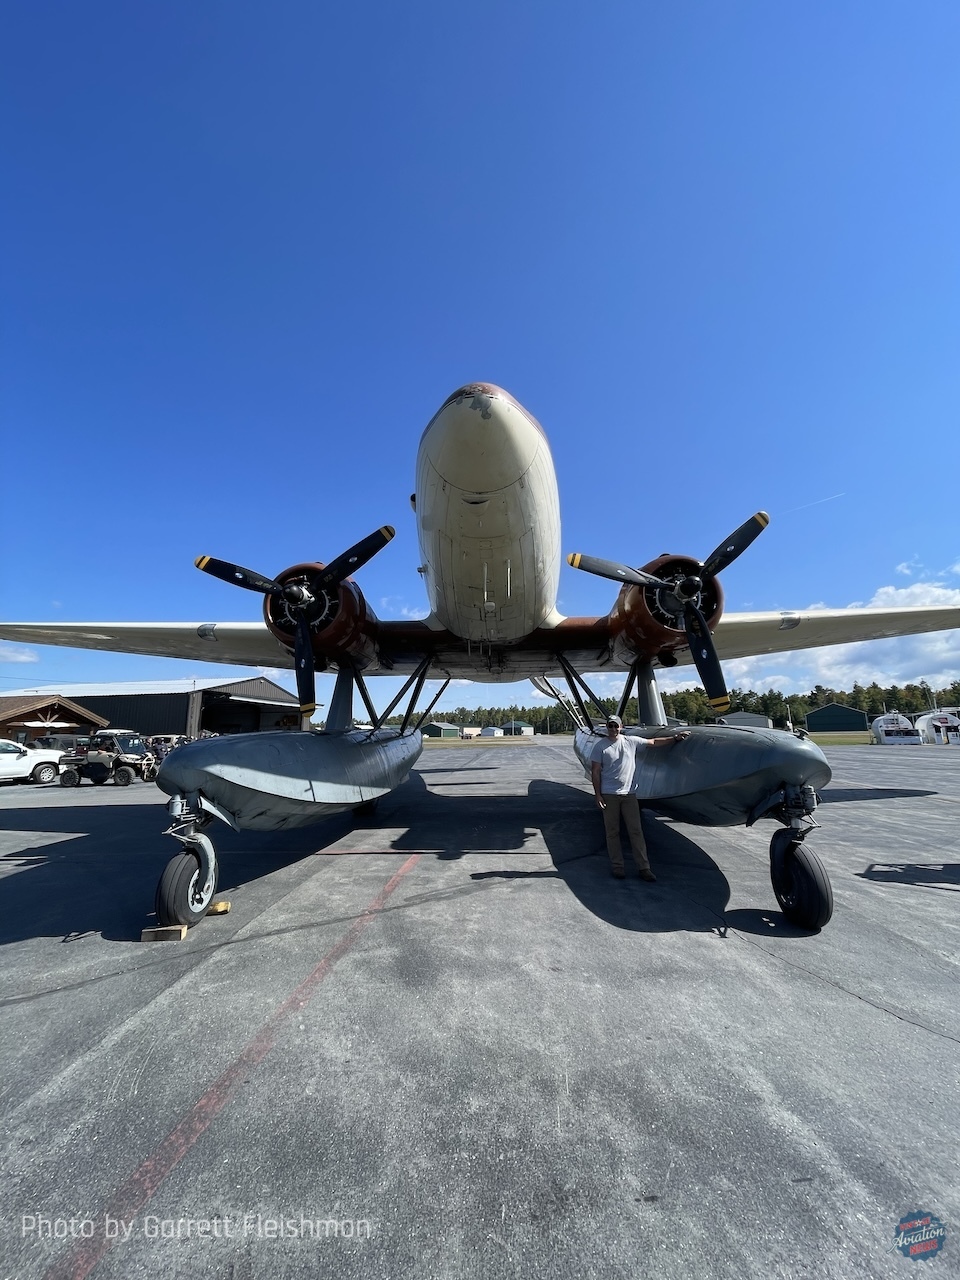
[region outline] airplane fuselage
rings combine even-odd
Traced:
[[[417,459],[415,503],[422,560],[421,568],[432,613],[427,623],[472,643],[500,646],[517,643],[539,627],[555,625],[560,619],[556,607],[561,557],[559,499],[555,470],[546,437],[538,422],[504,391],[489,384],[474,384],[449,398],[429,423],[422,436]]]

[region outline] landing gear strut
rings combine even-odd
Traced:
[[[211,821],[197,803],[191,804],[190,797],[173,796],[166,808],[174,820],[167,832],[180,841],[181,851],[170,860],[161,877],[156,892],[156,913],[159,925],[194,925],[206,915],[216,891],[218,874],[216,853],[211,840],[200,830]]]
[[[833,895],[828,875],[819,857],[803,844],[812,827],[801,825],[806,821],[816,826],[812,814],[818,799],[810,786],[798,788],[783,788],[782,802],[777,809],[778,815],[790,825],[775,832],[770,843],[771,879],[775,895],[785,917],[792,923],[804,929],[817,930],[827,924],[833,914]]]

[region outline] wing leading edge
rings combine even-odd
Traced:
[[[725,613],[718,623],[715,633],[715,642],[721,660],[809,649],[840,644],[949,630],[960,628],[960,606],[923,607],[923,605],[894,608],[863,608],[753,613]],[[688,652],[677,652],[680,663],[690,661]]]
[[[614,659],[608,648],[612,635],[608,617],[564,619],[554,628],[541,628],[516,646],[505,646],[499,656],[498,671],[479,671],[477,651],[451,635],[415,621],[379,622],[376,635],[381,664],[368,674],[401,674],[427,653],[433,653],[446,674],[474,679],[518,680],[534,673],[558,675],[557,654],[575,655],[581,670],[623,670],[627,665]],[[188,659],[233,665],[293,668],[293,658],[262,622],[90,623],[0,623],[0,638],[27,644],[50,645]],[[960,607],[952,606],[729,613],[722,616],[714,633],[719,658],[726,660],[960,628]],[[691,663],[690,651],[676,650],[679,665]]]

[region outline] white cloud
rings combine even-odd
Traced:
[[[378,605],[381,615],[386,619],[394,618],[414,620],[422,620],[429,616],[430,609],[425,606],[408,606],[401,597],[380,597]]]
[[[39,658],[35,651],[22,646],[0,643],[0,663],[38,663]]]
[[[928,607],[949,606],[960,606],[960,589],[944,587],[939,583],[919,582],[903,588],[888,586],[879,588],[870,601],[870,606],[890,608],[908,606],[924,606]]]

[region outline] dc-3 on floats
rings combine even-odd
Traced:
[[[654,671],[693,662],[718,717],[730,706],[719,660],[960,626],[960,609],[944,607],[724,614],[719,576],[769,523],[763,511],[751,516],[704,560],[685,554],[662,554],[639,569],[584,554],[568,555],[570,565],[621,584],[609,614],[596,618],[562,617],[556,606],[561,558],[558,490],[551,453],[541,425],[507,391],[479,382],[453,392],[426,426],[418,450],[414,504],[430,613],[424,621],[380,621],[350,576],[388,543],[395,531],[385,525],[331,561],[296,564],[274,578],[204,555],[195,562],[205,573],[263,595],[263,622],[2,624],[0,636],[23,641],[246,665],[294,667],[303,717],[315,711],[315,671],[338,673],[324,731],[261,733],[196,741],[170,753],[159,774],[181,850],[168,864],[157,888],[156,909],[161,924],[194,924],[204,915],[216,890],[217,855],[206,830],[214,817],[237,829],[270,830],[305,825],[339,811],[369,807],[404,780],[423,749],[420,727],[447,684],[418,718],[416,710],[427,677],[498,682],[527,678],[570,710],[577,724],[574,750],[586,769],[606,714],[582,673],[626,672],[619,714],[636,689],[641,735],[657,732],[667,723]],[[769,847],[773,889],[786,918],[805,928],[822,928],[832,913],[832,891],[822,863],[804,841],[816,824],[817,791],[831,779],[826,757],[803,733],[715,725],[693,727],[688,738],[641,771],[637,792],[643,806],[684,822],[709,826],[778,822]],[[407,676],[401,691],[383,713],[377,713],[366,680],[374,675]],[[353,729],[354,692],[359,691],[373,729]],[[384,721],[403,703],[402,724],[388,728]]]

